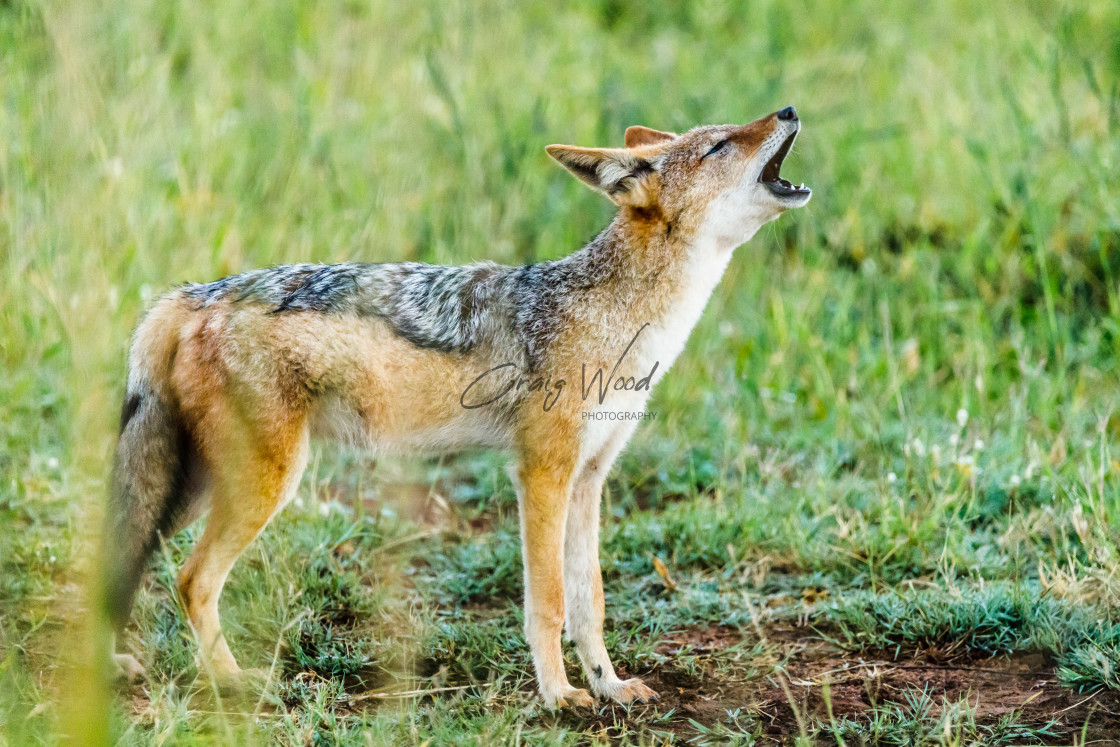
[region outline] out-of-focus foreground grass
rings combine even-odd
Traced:
[[[973,600],[930,635],[949,644],[1047,652],[1070,688],[1120,688],[1120,636],[1111,611],[1118,598],[1120,378],[1120,6],[1113,2],[904,3],[530,2],[56,3],[7,0],[0,10],[0,729],[12,745],[82,733],[101,702],[73,685],[86,650],[86,572],[96,540],[130,331],[148,302],[171,285],[288,261],[539,261],[572,252],[608,220],[610,207],[548,161],[544,144],[617,145],[631,123],[666,129],[748,120],[793,103],[806,126],[785,174],[815,188],[812,205],[765,230],[739,252],[682,357],[654,399],[658,420],[643,426],[611,478],[604,552],[612,649],[632,671],[691,666],[656,653],[666,632],[719,623],[754,635],[749,609],[810,617],[853,650],[911,645],[924,636],[894,629],[891,616]],[[145,741],[544,741],[762,738],[750,712],[695,730],[679,712],[588,723],[533,713],[517,604],[520,588],[514,505],[495,458],[480,456],[367,470],[362,459],[318,455],[295,505],[262,538],[234,572],[223,603],[234,649],[249,666],[276,665],[276,682],[253,719],[192,695],[193,650],[168,586],[197,529],[170,542],[139,602],[131,648],[145,659],[151,679],[139,690],[107,694],[113,738]],[[390,682],[459,688],[433,699],[403,699],[377,709],[353,695]],[[1047,615],[982,620],[1003,632],[979,645],[972,625],[1009,598]],[[774,663],[745,654],[708,676],[756,676]],[[421,484],[419,503],[440,510],[412,513],[383,486]],[[654,554],[676,575],[677,592],[657,583]],[[885,605],[903,587],[909,608]]]

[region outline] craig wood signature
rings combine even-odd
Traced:
[[[511,362],[498,365],[484,372],[468,385],[459,398],[461,406],[466,409],[475,409],[495,403],[512,392],[524,388],[529,392],[544,392],[543,410],[550,411],[568,384],[564,378],[553,379],[550,375],[524,376],[517,372],[517,364]],[[585,402],[591,396],[593,387],[597,387],[598,404],[602,404],[610,391],[649,391],[653,377],[659,365],[656,360],[647,375],[641,378],[630,377],[616,377],[617,371],[639,336],[650,323],[645,323],[635,334],[605,380],[602,366],[588,380],[586,363],[581,365],[581,382],[582,398]],[[485,400],[477,401],[472,396],[472,389],[494,380],[490,378],[512,370],[513,376],[502,390]],[[476,396],[488,396],[476,392]]]

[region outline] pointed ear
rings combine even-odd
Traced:
[[[641,126],[632,126],[626,129],[624,143],[627,148],[631,148],[639,146],[656,144],[671,140],[678,136],[674,133],[660,131]]]
[[[644,156],[628,149],[586,148],[564,145],[550,145],[545,148],[549,155],[589,186],[605,195],[618,205],[644,206],[650,204],[656,197],[658,159],[654,156]]]

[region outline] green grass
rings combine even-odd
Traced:
[[[1002,584],[962,589],[953,586],[933,592],[895,591],[878,594],[865,591],[853,592],[838,603],[824,607],[822,618],[825,625],[839,630],[839,643],[846,648],[874,647],[897,651],[901,649],[955,648],[972,655],[989,656],[1035,651],[1056,659],[1059,676],[1069,684],[1088,690],[1104,687],[1120,690],[1120,679],[1115,669],[1120,649],[1120,627],[1111,619],[1101,619],[1094,610],[1071,606],[1068,602],[1042,597],[1033,583],[1021,586]]]
[[[1061,736],[1050,723],[1032,727],[1020,722],[1018,713],[1012,711],[989,725],[977,723],[974,711],[967,700],[938,704],[924,691],[915,689],[905,693],[901,703],[881,705],[870,709],[865,720],[855,721],[847,719],[829,724],[825,733],[839,744],[845,743],[886,745],[904,747],[924,747],[948,743],[959,744],[1017,745],[1043,742]]]
[[[824,744],[1071,743],[1078,734],[1021,716],[989,719],[975,705],[912,692],[831,720],[809,714],[777,735],[760,711],[728,694],[767,681],[789,654],[772,631],[800,618],[850,657],[886,650],[904,658],[934,646],[976,658],[1040,651],[1071,694],[1119,692],[1120,371],[1120,7],[1113,2],[900,4],[572,2],[254,3],[44,3],[9,0],[0,9],[0,742],[18,745],[108,734],[125,744],[246,742],[395,744],[762,743],[781,738]],[[726,693],[727,710],[608,709],[593,719],[536,708],[519,609],[521,586],[515,503],[497,457],[478,453],[429,462],[382,462],[318,452],[293,505],[238,563],[222,600],[227,633],[243,664],[275,669],[262,702],[228,703],[195,686],[194,649],[169,584],[198,527],[168,543],[139,599],[129,645],[144,656],[151,680],[133,692],[89,690],[86,582],[113,440],[129,333],[148,302],[171,285],[288,261],[539,261],[572,252],[608,220],[611,208],[548,161],[544,144],[617,145],[631,123],[666,129],[750,119],[795,103],[806,128],[785,171],[815,188],[812,205],[767,228],[738,252],[690,342],[650,404],[660,417],[642,426],[607,482],[603,560],[608,600],[608,648],[626,670]],[[722,625],[739,642],[716,650],[689,644],[668,655],[665,642]],[[370,698],[370,692],[443,688],[434,697]],[[654,555],[667,565],[676,589],[653,568]]]

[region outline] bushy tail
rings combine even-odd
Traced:
[[[158,344],[155,350],[134,350],[132,366],[144,365],[145,354],[162,359],[165,365],[150,366],[156,370],[132,371],[121,415],[119,440],[116,452],[104,533],[103,580],[102,588],[104,608],[115,631],[119,632],[127,624],[136,590],[149,558],[158,545],[160,537],[175,530],[188,505],[187,462],[188,438],[174,402],[154,378],[166,374],[174,351]],[[174,346],[168,335],[163,335],[166,346]],[[143,325],[137,337],[138,348],[144,332]]]
[[[158,543],[161,535],[171,529],[180,510],[184,492],[183,434],[175,413],[164,398],[150,391],[128,393],[122,411],[120,438],[115,459],[105,534],[104,587],[106,609],[114,630],[119,631],[127,624],[135,592],[148,560]]]

